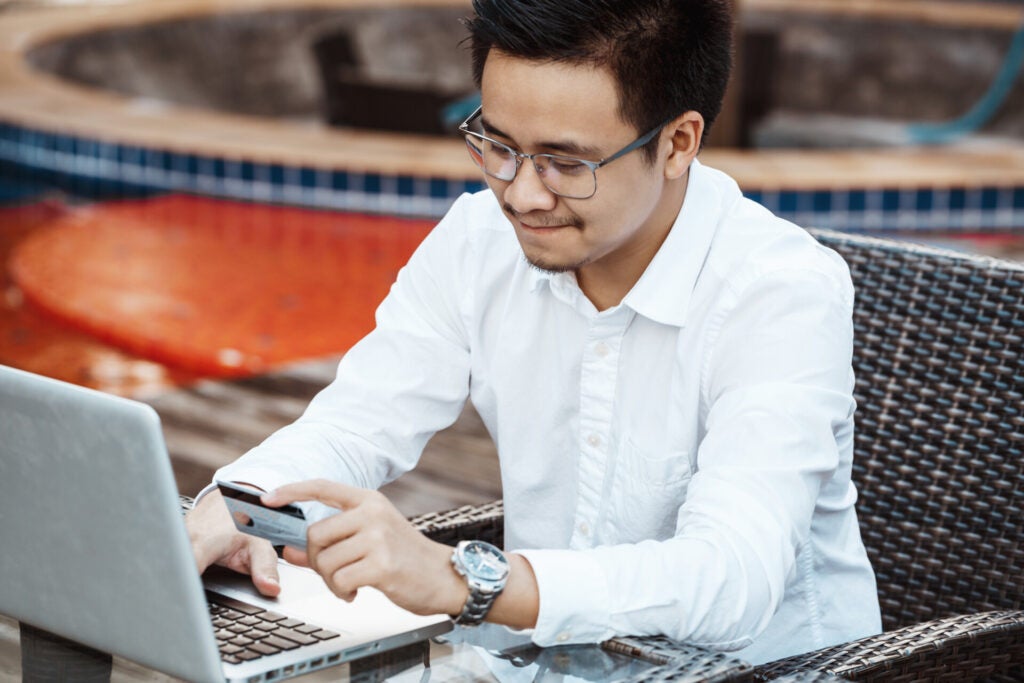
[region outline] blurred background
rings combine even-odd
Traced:
[[[0,363],[151,402],[161,415],[180,489],[192,495],[214,471],[299,414],[306,403],[332,376],[338,357],[372,327],[374,310],[407,257],[458,195],[484,187],[454,130],[476,103],[461,23],[469,3],[443,0],[360,2],[353,0],[0,0]],[[891,236],[1020,260],[1024,251],[1024,3],[1008,0],[737,0],[737,66],[722,115],[702,159],[736,177],[746,195],[800,225]],[[501,497],[493,446],[471,407],[457,423],[430,443],[422,468],[387,489],[407,515]]]

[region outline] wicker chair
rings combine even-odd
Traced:
[[[756,681],[817,671],[835,674],[847,679],[881,681],[1024,680],[1024,511],[1024,266],[905,243],[824,231],[812,231],[818,240],[841,254],[850,266],[856,290],[854,360],[858,409],[854,477],[860,493],[857,507],[863,539],[876,572],[885,633],[757,667]],[[491,532],[500,543],[501,503],[419,518],[416,523],[439,539]]]

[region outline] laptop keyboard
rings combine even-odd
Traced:
[[[237,664],[339,637],[339,634],[262,608],[218,595],[207,593],[210,614],[222,660],[228,663]]]

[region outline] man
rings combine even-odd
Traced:
[[[725,0],[476,0],[468,28],[483,107],[464,124],[469,154],[484,171],[490,191],[461,197],[412,257],[377,313],[377,328],[343,358],[335,382],[316,397],[303,417],[217,475],[272,491],[266,502],[316,501],[344,511],[310,526],[308,555],[288,548],[285,558],[312,565],[337,595],[351,599],[360,586],[374,586],[409,610],[530,628],[538,645],[598,641],[619,634],[663,634],[761,662],[878,632],[880,623],[874,578],[859,536],[852,483],[852,286],[844,262],[801,230],[742,197],[734,181],[694,159],[721,103],[729,72],[731,23]],[[507,553],[477,546],[476,562],[422,536],[374,489],[413,467],[430,435],[454,422],[468,396],[499,447],[505,503]],[[267,543],[236,533],[216,492],[205,495],[188,519],[200,570],[215,562],[251,573],[259,591],[277,594],[275,555]]]

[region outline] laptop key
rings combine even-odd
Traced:
[[[302,645],[308,645],[318,642],[316,638],[310,636],[296,631],[284,628],[280,628],[270,634],[273,636],[284,638],[299,644]]]
[[[303,622],[299,620],[295,619],[286,619],[286,620],[278,622],[278,627],[289,628],[293,628],[303,624]]]
[[[243,635],[240,635],[228,641],[226,641],[232,644],[242,646],[246,646],[251,644],[256,641],[252,639]]]
[[[228,626],[225,630],[229,631],[235,634],[239,634],[246,633],[250,631],[250,627],[245,625],[239,624],[235,624]]]
[[[240,612],[236,611],[233,609],[229,609],[221,615],[222,617],[233,620],[237,620],[245,616]]]
[[[312,633],[311,635],[321,641],[325,640],[329,640],[339,636],[340,634],[326,630],[320,630]]]
[[[294,628],[295,631],[305,634],[309,634],[322,629],[317,626],[308,624],[304,624]]]
[[[251,661],[259,658],[265,655],[261,654],[263,653],[254,652],[250,650],[245,650],[234,655],[244,661]]]
[[[237,664],[244,660],[242,660],[238,657],[234,655],[229,655],[221,654],[221,660],[228,663],[233,664]]]
[[[245,648],[227,643],[221,645],[219,649],[222,654],[226,654],[230,655],[235,654],[243,650]]]
[[[248,650],[254,651],[264,655],[270,655],[275,654],[281,651],[281,649],[265,643],[260,642],[258,643],[254,643],[248,647]]]
[[[269,645],[284,650],[290,650],[300,647],[297,643],[272,635],[268,635],[268,637],[262,640],[260,644]]]
[[[288,618],[284,615],[270,611],[266,611],[257,615],[265,621],[274,623],[282,621]]]
[[[234,604],[232,609],[250,616],[259,614],[264,611],[262,608],[252,605],[245,604],[245,603],[238,602]]]
[[[278,628],[277,624],[273,623],[259,623],[254,626],[254,629],[267,632],[272,632]]]
[[[262,622],[258,617],[251,616],[247,616],[240,619],[236,622],[244,625],[252,626]]]

